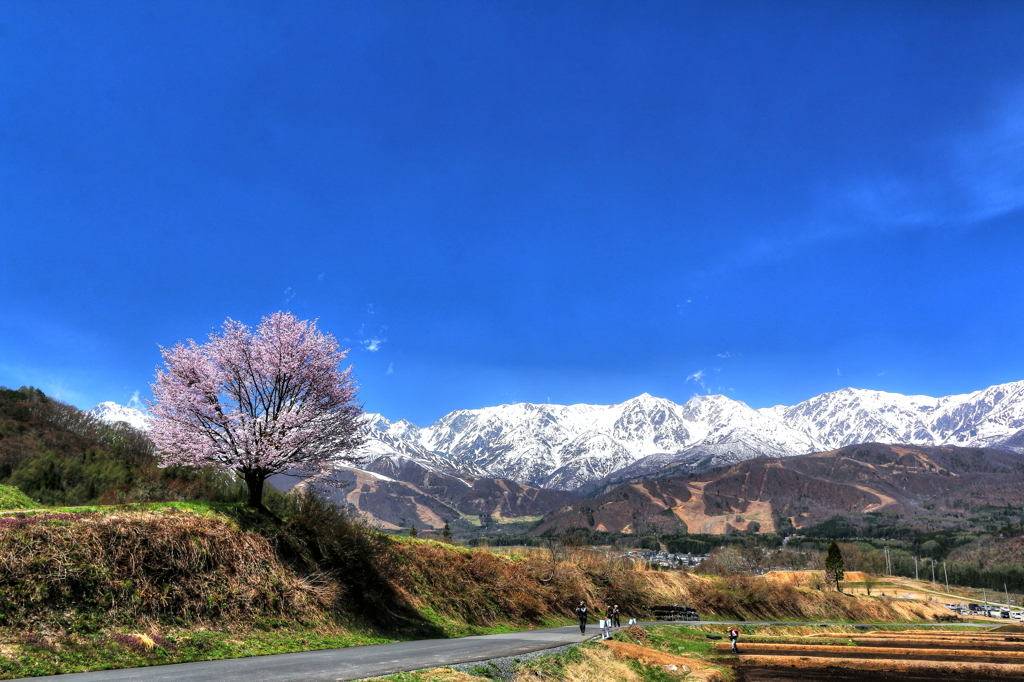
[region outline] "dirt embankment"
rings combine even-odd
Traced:
[[[325,565],[322,532],[300,543],[239,529],[238,524],[219,515],[169,511],[104,514],[50,514],[4,519],[0,525],[0,609],[6,625],[57,630],[83,627],[101,629],[141,623],[244,629],[263,625],[373,623],[375,628],[403,628],[409,636],[466,634],[477,628],[503,624],[526,627],[569,615],[581,599],[594,611],[617,603],[625,616],[645,617],[649,604],[672,603],[694,606],[703,616],[723,618],[878,621],[928,620],[939,607],[823,591],[743,576],[715,577],[641,570],[629,560],[608,560],[590,551],[535,551],[514,558],[427,541],[382,538],[370,558],[362,550],[339,554],[338,566]]]
[[[324,606],[333,599],[335,587],[325,584],[317,585],[291,571],[277,557],[267,539],[258,534],[238,531],[225,519],[186,513],[163,513],[85,514],[44,514],[0,519],[0,609],[6,625],[49,623],[60,628],[91,620],[125,623],[156,621],[196,624],[211,622],[250,622],[260,618],[315,619],[323,617]]]
[[[546,551],[536,551],[515,559],[486,552],[461,549],[433,543],[398,544],[402,562],[395,580],[408,599],[454,618],[460,614],[480,624],[496,620],[534,620],[556,615],[568,615],[578,600],[584,600],[594,609],[617,603],[624,615],[644,618],[649,604],[667,603],[692,605],[702,616],[754,620],[845,620],[855,622],[881,622],[930,621],[933,615],[944,615],[949,612],[938,604],[852,595],[772,582],[762,577],[693,575],[688,573],[638,570],[632,562],[607,561],[590,552],[576,552],[557,557]]]

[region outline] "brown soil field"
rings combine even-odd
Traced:
[[[761,682],[789,680],[945,680],[958,677],[974,680],[1024,680],[1024,639],[1009,633],[959,633],[946,631],[928,636],[920,631],[908,632],[879,632],[850,636],[852,646],[814,644],[817,638],[809,636],[806,644],[741,642],[739,648],[737,682]],[[724,655],[730,651],[729,643],[717,642],[715,647]]]
[[[797,644],[755,643],[746,643],[739,647],[741,655],[767,655],[857,658],[883,658],[897,660],[939,660],[962,659],[966,662],[1015,663],[1024,663],[1024,652],[1018,650],[1002,650],[998,651],[954,648],[878,647],[819,645],[810,646]],[[727,642],[720,642],[715,645],[720,653],[729,653],[731,645]]]
[[[900,647],[905,648],[921,648],[925,649],[949,646],[967,646],[974,650],[988,651],[1011,650],[1019,651],[1021,646],[1020,642],[985,639],[981,637],[968,639],[938,638],[909,638],[905,639],[885,638],[861,638],[853,637],[852,641],[860,647],[871,648]]]
[[[934,681],[961,678],[972,680],[1024,680],[1024,665],[947,661],[927,661],[880,659],[874,660],[841,658],[785,656],[741,656],[739,682],[760,682],[770,680],[820,680],[824,679],[845,680],[925,680]]]
[[[823,575],[823,571],[769,571],[763,577],[770,582],[794,585],[810,585],[816,578],[820,579]],[[869,575],[863,572],[857,571],[845,572],[844,582],[865,582],[870,579]]]

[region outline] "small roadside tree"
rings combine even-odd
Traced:
[[[838,591],[842,592],[841,582],[844,578],[844,562],[841,550],[836,542],[832,542],[828,548],[825,563],[825,572],[827,582],[834,583]]]
[[[445,523],[442,532],[441,537],[441,541],[447,543],[452,543],[452,534],[448,523]]]
[[[333,464],[358,461],[351,453],[361,443],[362,407],[357,401],[352,369],[339,367],[346,355],[332,335],[319,331],[315,321],[299,321],[292,313],[278,312],[264,318],[255,330],[228,318],[221,333],[211,333],[209,342],[199,345],[193,340],[160,350],[166,367],[157,370],[150,407],[154,422],[149,434],[161,455],[161,465],[212,466],[237,472],[246,483],[249,507],[264,510],[262,499],[265,481],[272,475],[286,472],[302,477],[319,476],[329,484]]]
[[[865,573],[865,579],[864,584],[867,595],[871,597],[872,590],[877,582],[874,578],[870,573]]]

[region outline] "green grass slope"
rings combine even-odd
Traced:
[[[16,487],[0,485],[0,510],[7,510],[30,509],[38,506],[35,502],[23,493]]]

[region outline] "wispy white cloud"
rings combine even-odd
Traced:
[[[702,369],[686,377],[686,383],[693,382],[700,386],[706,393],[710,394],[710,390],[705,383],[706,373],[704,369]]]
[[[836,371],[837,376],[842,376],[841,372],[839,368],[837,368]]]
[[[148,409],[145,403],[140,398],[140,391],[135,390],[128,401],[126,406],[148,414]]]
[[[361,343],[364,349],[370,352],[377,352],[387,340],[386,338],[371,337],[371,338],[361,340]]]
[[[393,375],[394,373],[394,366],[392,361],[388,366],[387,371],[386,369],[385,375]]]
[[[930,139],[930,157],[919,159],[918,170],[912,171],[882,168],[817,188],[815,201],[806,213],[735,245],[726,259],[719,261],[706,274],[720,276],[725,273],[787,258],[802,250],[836,240],[867,233],[882,233],[924,230],[962,231],[971,229],[978,224],[1024,208],[1024,88],[1024,84],[992,96],[988,113],[971,126]]]
[[[290,302],[296,297],[296,292],[290,286],[284,291],[285,297],[285,304]]]
[[[734,354],[728,351],[725,351],[727,352],[717,354],[718,359],[719,358],[726,359],[734,357]]]
[[[1024,86],[997,98],[986,117],[977,126],[935,141],[938,152],[928,170],[915,175],[884,172],[852,181],[840,189],[839,215],[834,217],[860,218],[882,229],[961,228],[1024,208]]]

